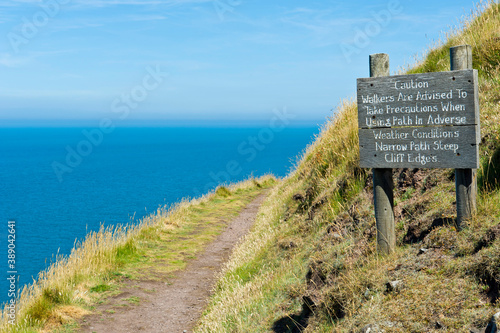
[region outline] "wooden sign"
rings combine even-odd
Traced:
[[[360,166],[366,168],[479,168],[479,151],[478,144],[480,140],[479,113],[478,75],[476,70],[459,70],[461,71],[442,72],[357,79],[359,136],[360,142]]]

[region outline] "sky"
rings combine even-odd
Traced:
[[[356,78],[368,76],[368,56],[374,53],[389,53],[392,73],[411,63],[475,8],[472,0],[382,0],[318,1],[278,0],[33,0],[3,0],[0,5],[0,126],[96,123],[108,118],[122,124],[243,124],[269,120],[278,113],[287,113],[298,124],[318,124],[333,114],[341,99],[355,97]]]

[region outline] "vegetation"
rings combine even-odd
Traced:
[[[251,179],[234,185],[218,187],[215,191],[197,199],[183,201],[169,209],[165,207],[159,208],[156,213],[146,217],[137,224],[133,225],[104,228],[97,232],[90,233],[85,240],[77,244],[69,256],[57,258],[56,262],[45,271],[41,272],[35,283],[24,288],[18,300],[17,324],[13,326],[8,323],[8,308],[4,308],[0,323],[0,332],[70,332],[79,327],[75,321],[88,313],[95,305],[104,301],[106,297],[116,294],[119,290],[122,280],[126,278],[139,280],[142,278],[164,280],[174,271],[184,267],[188,259],[192,258],[222,231],[228,220],[235,215],[263,190],[273,185],[275,180],[271,175],[256,179]],[[124,306],[140,303],[140,299],[136,297],[126,298]]]
[[[295,172],[273,189],[268,199],[263,205],[254,230],[235,251],[223,271],[210,304],[195,332],[360,332],[369,326],[376,332],[467,332],[471,329],[485,327],[491,316],[499,310],[500,262],[500,136],[500,5],[494,1],[481,5],[462,27],[448,34],[446,41],[429,52],[426,58],[406,71],[412,73],[449,70],[449,47],[468,43],[473,47],[474,67],[479,72],[482,141],[480,151],[482,168],[478,171],[479,191],[477,214],[460,233],[455,226],[455,191],[453,170],[397,169],[394,173],[398,250],[385,258],[376,254],[376,237],[371,174],[359,167],[357,108],[353,101],[344,101],[333,119],[324,126],[322,132],[304,154]]]

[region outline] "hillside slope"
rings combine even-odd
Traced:
[[[394,169],[397,251],[389,256],[381,257],[376,254],[376,234],[370,170],[359,168],[357,109],[355,102],[346,101],[339,107],[338,112],[303,156],[295,172],[274,189],[262,208],[254,230],[236,250],[221,276],[211,303],[195,332],[363,332],[428,332],[468,332],[485,327],[493,314],[499,311],[500,261],[500,61],[500,4],[492,2],[482,8],[458,30],[451,33],[443,45],[431,50],[423,61],[406,72],[413,73],[449,70],[449,47],[468,43],[473,46],[474,68],[479,70],[482,136],[477,214],[460,233],[455,229],[455,187],[453,170],[425,169]]]

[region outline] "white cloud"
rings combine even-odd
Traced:
[[[131,15],[133,16],[129,16],[129,20],[134,21],[152,21],[163,20],[167,19],[167,17],[163,15]]]
[[[0,56],[0,66],[13,68],[14,67],[19,67],[28,63],[32,60],[29,58],[13,56],[11,54],[5,53],[1,53]]]

